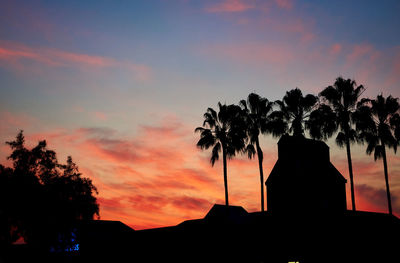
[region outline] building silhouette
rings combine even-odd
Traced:
[[[315,140],[307,139],[301,136],[295,136],[283,135],[278,143],[278,159],[269,176],[266,182],[267,194],[267,205],[268,211],[275,212],[295,213],[304,212],[325,212],[329,213],[342,212],[346,210],[346,180],[330,161],[329,148],[324,142]]]
[[[49,262],[184,262],[341,262],[398,262],[400,257],[400,220],[395,216],[389,214],[346,210],[345,179],[330,162],[328,146],[322,142],[299,137],[283,136],[278,143],[278,159],[266,183],[268,211],[248,213],[243,207],[214,204],[204,218],[188,220],[174,226],[134,231],[120,222],[106,221],[87,221],[77,224],[77,235],[80,250],[65,254],[49,255]],[[16,250],[19,255],[24,255],[24,259],[33,259],[29,254]]]
[[[400,235],[400,221],[396,216],[383,213],[352,211],[346,210],[346,180],[330,161],[329,148],[324,142],[307,139],[303,137],[283,136],[278,143],[278,159],[266,182],[268,211],[264,212],[249,212],[238,206],[214,205],[204,218],[184,221],[176,226],[163,228],[135,231],[136,240],[141,248],[142,254],[149,256],[149,262],[167,259],[177,262],[395,262],[399,260],[400,239],[392,238]]]

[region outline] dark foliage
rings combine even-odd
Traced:
[[[319,95],[322,101],[322,104],[316,112],[315,119],[313,115],[312,119],[316,124],[311,125],[316,129],[311,129],[310,132],[316,138],[326,139],[334,134],[338,129],[338,133],[336,139],[336,144],[340,147],[346,147],[350,180],[352,205],[352,209],[356,210],[355,202],[354,185],[353,173],[350,147],[351,143],[358,142],[360,141],[357,133],[357,129],[354,129],[356,107],[361,95],[365,89],[362,85],[358,85],[354,80],[338,77],[335,81],[334,85],[326,87]]]
[[[247,100],[241,100],[239,103],[243,110],[246,124],[245,127],[248,139],[248,143],[244,150],[250,160],[257,153],[259,168],[261,192],[261,211],[264,211],[264,186],[263,163],[263,152],[260,145],[259,135],[271,133],[274,137],[281,135],[285,132],[284,127],[285,127],[282,119],[272,117],[274,103],[254,93],[248,94]]]
[[[39,141],[37,146],[31,149],[26,148],[22,130],[14,140],[6,143],[11,147],[12,153],[8,158],[13,162],[13,168],[0,167],[0,208],[1,232],[0,241],[4,244],[10,244],[22,236],[29,245],[42,249],[62,249],[70,245],[72,229],[75,221],[82,219],[91,219],[95,216],[99,217],[99,206],[96,199],[97,190],[90,179],[83,177],[70,156],[67,160],[67,165],[59,164],[55,152],[48,149],[46,141]]]
[[[363,99],[358,104],[358,108],[354,115],[357,129],[361,131],[360,136],[363,141],[367,143],[366,153],[370,156],[373,152],[375,161],[378,159],[383,159],[385,180],[388,202],[388,209],[390,214],[392,214],[392,210],[389,183],[386,152],[386,148],[392,148],[396,152],[400,139],[399,135],[400,125],[400,106],[397,98],[390,96],[386,98],[381,95],[376,96],[376,99]]]
[[[274,124],[275,127],[282,125],[281,120],[283,120],[284,127],[282,127],[286,132],[291,133],[295,136],[304,136],[304,129],[309,127],[306,124],[309,118],[311,113],[315,108],[318,98],[311,94],[303,95],[300,89],[297,88],[286,92],[286,93],[281,102],[280,100],[274,102],[279,106],[279,110],[274,112],[271,117],[276,120]]]
[[[210,160],[212,166],[218,160],[221,152],[222,152],[224,173],[225,199],[226,205],[230,204],[228,200],[227,171],[227,159],[233,158],[237,152],[241,151],[245,148],[247,137],[245,126],[245,118],[242,109],[236,105],[229,105],[218,103],[219,110],[217,113],[213,108],[208,108],[204,116],[203,126],[195,128],[195,132],[200,132],[200,138],[197,144],[198,147],[202,149],[207,149],[212,147],[212,152]]]

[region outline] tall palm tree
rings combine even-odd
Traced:
[[[350,145],[356,141],[357,141],[357,135],[356,131],[353,127],[354,122],[353,117],[359,98],[365,89],[362,85],[357,86],[356,81],[349,79],[343,79],[342,77],[338,77],[333,86],[328,86],[319,94],[323,102],[331,108],[335,116],[334,119],[339,130],[336,140],[337,145],[340,147],[346,146],[351,190],[352,210],[355,211],[356,209],[354,193],[354,187],[353,172],[351,154]]]
[[[239,106],[235,105],[229,105],[218,103],[219,110],[218,113],[212,108],[208,108],[204,116],[203,126],[195,128],[195,132],[200,132],[200,138],[196,145],[203,150],[212,147],[212,152],[210,160],[212,167],[219,158],[220,151],[222,152],[223,162],[224,187],[225,189],[225,202],[227,206],[229,205],[227,175],[227,159],[234,157],[237,152],[244,149],[246,142],[246,136],[243,112]]]
[[[257,94],[253,93],[248,95],[247,100],[241,100],[239,104],[243,108],[246,118],[246,127],[248,139],[248,144],[245,149],[245,153],[246,151],[250,160],[257,152],[259,168],[261,188],[261,211],[264,211],[264,186],[263,163],[263,152],[260,146],[259,136],[260,134],[271,133],[276,136],[281,135],[283,132],[282,125],[278,126],[272,125],[272,121],[270,115],[272,112],[274,103],[269,101],[265,98],[263,98]]]
[[[382,158],[383,162],[387,196],[388,202],[388,208],[389,214],[392,214],[391,196],[390,194],[387,162],[386,147],[391,148],[396,152],[400,137],[400,107],[398,99],[391,96],[384,98],[382,94],[377,96],[377,98],[373,100],[369,99],[364,99],[359,103],[357,112],[356,113],[356,126],[362,131],[361,134],[363,140],[367,142],[367,147],[366,152],[369,156],[373,151],[375,161]]]
[[[274,112],[271,116],[275,120],[279,119],[284,120],[285,125],[284,129],[295,136],[304,136],[304,130],[306,127],[306,122],[310,116],[311,112],[313,111],[318,100],[316,96],[309,94],[303,97],[302,91],[297,88],[286,92],[285,96],[283,97],[282,101],[276,101],[275,103],[279,106],[280,110]]]

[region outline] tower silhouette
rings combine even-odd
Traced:
[[[324,142],[305,138],[302,136],[295,136],[283,135],[278,143],[278,159],[269,176],[266,181],[267,195],[267,203],[268,211],[272,212],[289,213],[313,212],[324,213],[342,212],[346,210],[346,180],[330,161],[329,148]]]

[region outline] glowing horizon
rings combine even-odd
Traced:
[[[222,168],[220,160],[212,168],[209,160],[210,152],[196,149],[197,135],[193,130],[203,123],[203,114],[208,107],[216,108],[218,102],[237,103],[252,91],[272,101],[282,98],[286,91],[298,87],[305,93],[317,94],[339,76],[353,79],[367,88],[363,96],[372,98],[379,94],[400,97],[400,37],[398,33],[400,3],[393,1],[377,4],[373,1],[322,3],[288,0],[223,0],[213,1],[179,0],[123,3],[69,1],[65,3],[18,1],[5,1],[0,12],[0,23],[5,26],[0,29],[0,164],[10,165],[6,158],[11,153],[4,142],[12,140],[20,129],[24,130],[29,148],[42,139],[47,139],[49,148],[57,151],[59,162],[65,162],[67,156],[71,154],[84,176],[90,177],[98,189],[101,219],[119,220],[137,229],[175,225],[185,220],[203,217],[214,203],[224,203]],[[352,145],[357,210],[386,212],[387,208],[382,161],[365,154],[365,145]],[[228,177],[230,204],[243,206],[249,212],[260,210],[258,162],[239,155],[228,162]],[[388,163],[394,213],[400,216],[400,158],[390,150]],[[262,136],[265,180],[277,159],[276,137]],[[348,180],[347,160],[344,149],[339,149],[332,138],[326,142],[331,150],[331,161]],[[350,209],[349,181],[347,187],[347,202]]]

